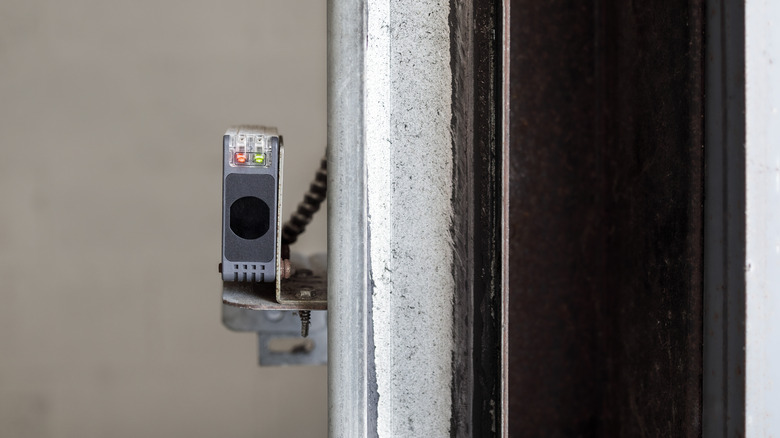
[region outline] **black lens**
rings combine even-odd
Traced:
[[[238,237],[249,240],[257,239],[262,236],[269,230],[270,222],[270,210],[267,204],[257,197],[242,197],[235,201],[230,208],[230,228]]]

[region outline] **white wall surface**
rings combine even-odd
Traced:
[[[278,126],[286,144],[285,216],[294,208],[319,162],[326,136],[325,1],[244,0],[206,1],[3,0],[0,4],[0,364],[0,437],[315,437],[327,434],[326,368],[257,368],[255,335],[228,332],[220,323],[220,214],[221,136],[229,124],[258,123]],[[325,249],[325,216],[318,217],[298,245],[304,252]]]
[[[748,437],[780,437],[780,67],[780,4],[775,0],[749,0],[745,3],[746,105],[746,258],[745,272],[746,284],[746,419],[745,432]]]

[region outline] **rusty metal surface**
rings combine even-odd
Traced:
[[[277,294],[277,299],[280,304],[292,304],[303,310],[323,310],[327,308],[327,278],[323,275],[315,275],[310,272],[305,272],[298,271],[294,276],[287,280],[283,280],[280,288]]]
[[[309,257],[305,257],[293,252],[291,259],[296,270],[292,277],[288,279],[282,279],[278,276],[278,281],[271,283],[223,282],[223,303],[229,305],[247,309],[262,310],[327,310],[327,293],[326,258],[322,253]]]
[[[515,0],[511,2],[510,113],[508,285],[509,301],[509,435],[514,436],[699,436],[701,432],[702,248],[702,2],[695,0],[684,2],[589,2]]]
[[[325,278],[320,276],[303,279],[292,278],[283,282],[283,294],[294,298],[304,291],[311,296],[318,297],[318,301],[294,300],[278,303],[275,295],[276,291],[273,283],[265,284],[261,283],[257,284],[225,282],[223,288],[223,304],[249,309],[260,310],[327,310],[327,283]]]

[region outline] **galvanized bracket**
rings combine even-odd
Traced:
[[[261,366],[290,365],[320,365],[327,364],[327,312],[317,311],[312,313],[308,338],[300,338],[300,321],[296,311],[278,309],[261,311],[227,305],[222,305],[222,321],[224,326],[233,331],[242,332],[258,332],[258,361]]]
[[[257,332],[258,337],[259,364],[264,366],[281,365],[318,365],[327,363],[327,312],[323,311],[327,309],[327,257],[323,254],[318,254],[308,257],[293,252],[290,258],[297,271],[291,278],[280,281],[279,275],[274,283],[223,282],[222,322],[224,326],[231,330],[241,332]],[[309,334],[307,338],[301,338],[301,322],[297,311],[313,310],[310,316]]]

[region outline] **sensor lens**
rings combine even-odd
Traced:
[[[261,237],[269,230],[270,222],[270,210],[268,205],[262,200],[256,197],[247,196],[238,199],[230,206],[230,229],[239,237],[244,239],[251,240]]]

